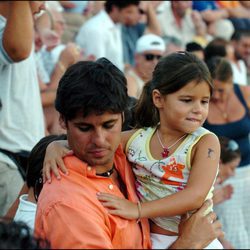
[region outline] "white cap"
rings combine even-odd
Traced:
[[[231,21],[226,19],[222,19],[215,22],[215,32],[214,36],[222,38],[228,41],[230,41],[231,37],[235,30],[235,29]]]
[[[142,36],[137,40],[136,45],[135,53],[141,53],[145,51],[152,50],[158,50],[164,52],[165,50],[165,43],[163,39],[159,36],[152,34],[147,34]]]

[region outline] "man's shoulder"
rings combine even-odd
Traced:
[[[84,30],[88,30],[92,29],[99,30],[103,30],[99,28],[101,27],[96,25],[102,24],[100,25],[102,25],[102,27],[106,24],[106,20],[109,19],[107,13],[104,11],[100,11],[99,13],[89,19],[82,25],[81,29]]]

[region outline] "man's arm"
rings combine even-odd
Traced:
[[[211,204],[211,200],[207,200],[200,209],[196,212],[188,219],[183,219],[179,227],[180,237],[171,245],[170,249],[202,249],[204,248],[215,239],[224,236],[224,232],[222,231],[222,227],[220,222],[216,218],[216,214],[212,212],[204,216],[205,211],[208,209]]]
[[[33,18],[30,5],[30,1],[9,1],[3,4],[9,4],[9,13],[7,16],[7,23],[3,35],[3,47],[5,51],[6,51],[8,55],[14,62],[18,62],[23,60],[27,58],[30,54],[32,46],[33,40]]]
[[[154,9],[152,4],[151,1],[141,1],[141,3],[145,5],[144,9],[145,13],[147,16],[147,24],[146,33],[153,33],[159,36],[163,35],[162,34],[161,29],[159,22],[157,18],[155,9]]]

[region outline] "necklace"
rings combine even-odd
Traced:
[[[103,173],[98,174],[97,172],[96,175],[105,177],[109,177],[113,174],[114,170],[114,163],[112,167],[110,170],[109,170]]]
[[[214,105],[221,114],[223,119],[226,121],[228,121],[228,114],[225,109],[224,111],[219,105],[218,107],[215,103]]]
[[[168,147],[163,145],[163,144],[160,138],[159,131],[157,128],[157,134],[158,140],[161,145],[163,149],[163,152],[161,154],[163,158],[169,157],[168,156],[171,148],[177,144],[180,140],[184,138],[187,134],[185,134],[182,136],[171,145]]]

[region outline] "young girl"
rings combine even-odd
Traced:
[[[138,104],[136,117],[140,129],[127,132],[123,134],[123,142],[126,147],[127,158],[131,162],[136,178],[136,187],[141,203],[135,204],[111,195],[102,193],[97,194],[98,198],[111,214],[117,215],[127,219],[139,219],[143,217],[150,218],[151,222],[152,242],[153,248],[166,248],[177,238],[180,215],[196,210],[203,204],[204,200],[212,197],[213,185],[217,174],[220,155],[220,148],[218,138],[207,130],[201,127],[207,116],[210,97],[212,92],[212,83],[209,72],[205,64],[193,55],[186,52],[177,52],[161,59],[154,70],[152,81],[146,84]],[[216,239],[207,248],[222,248],[221,244]]]

